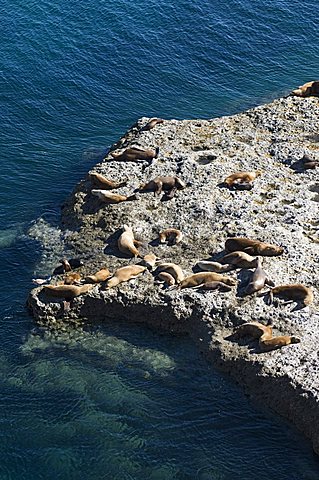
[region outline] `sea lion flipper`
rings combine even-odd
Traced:
[[[271,279],[267,278],[266,277],[265,284],[272,287],[276,286],[275,285],[275,284]]]
[[[270,291],[269,289],[268,295],[268,299],[267,303],[268,305],[272,305],[274,300],[274,296],[271,289]]]
[[[136,247],[142,246],[144,245],[143,242],[135,239],[134,238],[133,242]]]
[[[156,184],[156,188],[154,194],[154,196],[158,196],[162,193],[163,183],[162,181],[157,181]]]
[[[172,199],[174,196],[177,190],[177,189],[178,188],[174,187],[169,191],[167,193],[166,198],[168,199]]]

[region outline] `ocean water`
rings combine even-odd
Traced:
[[[214,480],[319,479],[319,463],[308,442],[281,419],[255,406],[236,386],[205,363],[188,340],[161,336],[142,328],[113,323],[93,333],[53,336],[37,331],[24,306],[34,272],[38,272],[41,253],[39,244],[26,233],[34,223],[39,235],[56,237],[60,206],[72,188],[129,126],[142,116],[160,116],[166,118],[208,118],[235,113],[285,94],[300,84],[319,77],[318,22],[315,0],[275,0],[200,0],[134,0],[75,0],[2,0],[0,7],[1,40],[0,97],[1,116],[0,263],[1,381],[0,398],[0,479],[187,479]],[[46,260],[49,266],[53,254],[48,250]]]

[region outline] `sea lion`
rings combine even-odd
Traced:
[[[145,160],[150,161],[158,157],[159,151],[159,146],[154,149],[147,149],[139,147],[130,147],[125,150],[121,153],[111,152],[111,156],[112,156],[114,160],[121,161],[130,161]]]
[[[201,270],[205,271],[218,272],[227,272],[233,270],[235,267],[232,265],[228,264],[224,265],[220,263],[211,261],[198,261],[195,266]]]
[[[72,269],[72,267],[68,259],[64,258],[60,260],[62,266],[56,268],[53,273],[54,273],[54,275],[59,268],[59,273],[62,268],[62,272],[60,273],[70,272]]]
[[[68,259],[64,258],[60,260],[61,264],[63,264],[59,266],[54,269],[53,274],[55,275],[59,275],[70,271],[75,268],[79,268],[79,267],[83,266],[83,262],[79,259],[78,258],[74,258]]]
[[[173,277],[174,278],[176,283],[180,283],[185,277],[185,276],[180,266],[176,264],[167,262],[168,263],[163,263],[159,265],[158,266],[154,273],[156,275],[160,272],[164,271],[170,273]]]
[[[306,306],[310,305],[313,301],[314,298],[312,288],[301,284],[290,284],[286,285],[283,285],[275,287],[270,290],[270,298],[271,304],[273,301],[273,297],[276,296],[286,299],[290,300],[294,300]]]
[[[216,290],[216,289],[220,291],[225,292],[231,291],[231,286],[228,285],[220,281],[210,281],[194,287],[194,289],[205,290],[211,291],[212,290]]]
[[[69,272],[64,278],[64,283],[65,285],[69,285],[78,284],[81,280],[81,275],[77,272]]]
[[[166,242],[170,245],[176,244],[180,243],[183,237],[183,233],[179,230],[174,228],[169,228],[164,230],[159,233],[159,239],[160,243],[166,243]]]
[[[148,182],[144,184],[140,185],[139,190],[143,192],[146,191],[153,191],[155,196],[160,195],[163,190],[168,193],[168,195],[172,192],[186,188],[185,183],[177,177],[173,176],[158,176]]]
[[[319,165],[319,161],[317,160],[315,160],[307,155],[304,155],[301,160],[301,161],[303,165],[304,169],[314,169]]]
[[[244,172],[236,172],[230,175],[224,180],[224,184],[230,188],[235,188],[244,186],[245,188],[243,189],[248,189],[252,188],[252,183],[256,178],[262,174],[262,172],[260,171],[250,171],[252,172],[246,171],[242,171]]]
[[[144,256],[141,262],[141,264],[147,267],[149,271],[153,269],[155,265],[157,260],[157,256],[153,253],[149,253]]]
[[[160,118],[151,118],[141,129],[141,131],[148,131],[154,128],[157,124],[161,124],[164,123],[164,120]]]
[[[274,245],[256,240],[240,237],[228,238],[225,243],[225,247],[226,251],[232,252],[239,251],[243,251],[251,255],[272,256],[276,256],[281,255],[284,251],[284,247]]]
[[[235,251],[230,253],[226,254],[220,259],[220,263],[225,264],[229,264],[233,266],[233,268],[244,268],[242,269],[254,268],[256,267],[258,263],[258,259],[242,251]]]
[[[234,337],[239,338],[247,336],[258,339],[262,337],[264,340],[272,338],[272,327],[269,325],[263,325],[262,323],[255,321],[251,321],[253,322],[248,322],[241,325],[235,330]]]
[[[115,204],[120,203],[126,201],[132,201],[137,199],[137,196],[134,194],[129,196],[117,194],[118,193],[111,192],[107,190],[97,189],[93,189],[92,188],[91,193],[96,196],[103,202],[110,204]]]
[[[140,253],[136,247],[135,245],[140,243],[135,240],[132,228],[126,225],[123,225],[123,232],[120,236],[117,243],[118,245],[118,249],[123,253],[132,256],[136,257],[140,257],[142,258]]]
[[[162,271],[157,274],[156,278],[164,282],[167,286],[171,286],[175,285],[175,278],[169,273],[165,271]]]
[[[127,184],[127,180],[125,180],[121,182],[115,182],[111,180],[96,172],[91,172],[89,175],[92,182],[94,184],[104,189],[116,189],[126,185]]]
[[[234,334],[234,338],[239,338],[249,336],[256,339],[259,339],[259,346],[261,350],[265,352],[273,350],[291,344],[299,343],[300,339],[297,337],[288,335],[272,337],[272,327],[268,325],[264,325],[259,322],[254,321],[248,322],[241,325],[237,328]]]
[[[91,283],[98,283],[103,282],[108,279],[112,275],[108,268],[104,268],[92,275],[87,276],[85,279],[86,282]]]
[[[179,288],[190,288],[194,287],[213,281],[219,281],[228,285],[235,286],[237,281],[230,277],[216,273],[212,272],[200,272],[189,276],[185,278],[179,284]]]
[[[261,350],[265,352],[280,348],[287,345],[300,343],[300,338],[299,338],[295,336],[286,335],[282,336],[278,336],[268,339],[264,339],[260,338],[259,343]]]
[[[72,300],[76,297],[88,292],[95,286],[91,284],[86,284],[81,286],[71,285],[48,285],[44,286],[42,290],[49,296],[59,298],[63,298],[68,301]]]
[[[291,92],[292,95],[302,97],[314,96],[318,96],[319,94],[319,81],[310,81],[300,86],[296,89]]]
[[[136,277],[142,273],[146,270],[146,267],[139,265],[132,265],[128,266],[125,266],[120,268],[116,270],[114,274],[111,278],[107,280],[106,287],[106,288],[110,288],[114,287],[123,282],[125,282]]]
[[[245,290],[245,294],[248,295],[252,294],[260,290],[265,287],[265,283],[266,284],[274,286],[274,283],[267,278],[267,274],[266,273],[262,268],[262,262],[260,258],[258,258],[257,261],[257,266]]]

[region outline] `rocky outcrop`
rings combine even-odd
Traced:
[[[260,240],[285,247],[285,253],[277,257],[264,257],[263,267],[275,285],[301,283],[314,288],[314,303],[301,309],[297,304],[268,304],[266,295],[242,295],[251,270],[243,270],[227,273],[238,280],[238,286],[229,292],[168,289],[154,283],[153,274],[148,271],[134,280],[107,290],[98,284],[88,294],[77,297],[69,311],[64,310],[60,301],[53,302],[38,287],[30,293],[28,303],[38,323],[49,327],[98,322],[121,317],[129,321],[146,323],[155,328],[172,332],[189,334],[208,358],[228,373],[249,392],[290,420],[312,440],[315,450],[319,454],[319,430],[317,426],[319,415],[319,378],[318,355],[319,325],[318,304],[319,221],[318,210],[319,193],[318,170],[303,170],[300,160],[305,154],[319,160],[319,98],[288,97],[234,116],[207,120],[167,120],[147,132],[140,129],[149,120],[144,118],[131,128],[119,142],[112,147],[112,151],[135,146],[154,149],[159,146],[159,156],[152,161],[118,162],[110,155],[92,169],[115,181],[128,180],[117,192],[129,196],[142,184],[160,175],[177,175],[188,186],[168,200],[152,193],[137,193],[137,200],[107,205],[91,194],[92,182],[89,176],[80,183],[65,204],[62,213],[62,227],[65,232],[65,246],[86,261],[81,271],[84,275],[91,274],[105,266],[112,271],[121,266],[140,261],[127,258],[117,249],[117,239],[124,224],[131,226],[136,238],[144,243],[140,250],[154,252],[161,260],[178,264],[190,275],[197,260],[217,259],[228,237],[241,236]],[[232,335],[235,327],[250,320],[274,324],[274,334],[293,334],[301,337],[301,343],[287,346],[279,350],[263,353],[258,350],[258,343],[251,339],[235,340]],[[251,190],[230,190],[220,185],[227,176],[238,170],[245,171],[261,170],[263,174],[255,180]],[[184,232],[183,240],[176,245],[161,244],[157,241],[159,232],[171,226]]]

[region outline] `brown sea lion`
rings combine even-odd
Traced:
[[[67,285],[71,285],[79,283],[81,280],[81,275],[77,272],[69,272],[64,278],[64,284]]]
[[[184,189],[186,186],[184,182],[177,177],[173,176],[158,176],[146,183],[141,185],[139,189],[141,191],[153,191],[155,196],[160,195],[163,190],[166,192],[170,192]]]
[[[235,267],[233,265],[227,264],[224,265],[218,262],[208,261],[198,261],[195,266],[196,267],[203,271],[209,271],[218,273],[223,272],[228,272],[232,270],[234,270]]]
[[[161,124],[164,123],[164,120],[160,118],[151,118],[141,129],[141,131],[148,131],[154,128],[157,124]]]
[[[247,336],[258,339],[262,337],[264,340],[272,338],[272,327],[269,325],[263,325],[262,323],[255,321],[251,321],[253,322],[248,322],[241,325],[235,330],[234,337],[239,338]]]
[[[301,284],[289,284],[287,285],[283,285],[275,287],[270,290],[270,297],[271,303],[273,300],[273,296],[277,296],[289,300],[294,300],[306,306],[310,305],[313,301],[314,298],[312,288]]]
[[[116,189],[126,185],[127,184],[127,180],[125,180],[121,182],[116,182],[107,178],[101,174],[100,174],[96,172],[91,172],[89,175],[92,182],[94,184],[106,190],[111,189]]]
[[[154,273],[155,273],[156,276],[159,272],[165,271],[172,275],[175,280],[176,283],[180,283],[185,277],[185,276],[180,266],[176,264],[167,262],[159,265]]]
[[[272,256],[276,256],[280,255],[285,252],[283,247],[274,245],[256,240],[240,237],[228,238],[225,243],[225,247],[226,251],[232,252],[239,251],[243,251],[251,255]]]
[[[258,259],[242,251],[233,251],[233,252],[226,254],[220,259],[220,263],[225,264],[229,264],[233,266],[233,268],[239,268],[243,269],[254,268],[256,267],[258,263]]]
[[[162,271],[157,274],[156,278],[164,282],[167,286],[171,286],[175,285],[175,278],[169,273],[165,271]]]
[[[314,96],[318,96],[319,94],[319,81],[310,81],[300,86],[296,89],[292,91],[292,95],[302,97]]]
[[[290,344],[299,343],[300,341],[299,337],[284,335],[286,336],[280,336],[272,337],[272,327],[268,325],[264,325],[259,322],[251,321],[253,322],[248,322],[241,325],[237,328],[234,334],[234,338],[239,338],[247,336],[257,339],[259,339],[259,345],[260,349],[265,352],[273,350]]]
[[[115,204],[120,203],[126,201],[132,201],[137,199],[137,196],[134,194],[129,196],[123,195],[106,190],[98,189],[92,189],[91,192],[94,196],[96,196],[103,202],[110,204]]]
[[[60,260],[61,264],[63,264],[59,266],[54,269],[53,274],[55,275],[59,275],[64,273],[69,272],[73,269],[83,266],[83,262],[79,259],[78,258],[74,258],[68,259],[64,258]]]
[[[145,160],[150,161],[158,157],[159,153],[159,146],[154,149],[147,149],[139,147],[130,147],[125,150],[121,153],[111,152],[111,156],[118,161],[132,161]]]
[[[300,338],[299,338],[295,336],[285,335],[283,336],[278,336],[268,339],[264,339],[260,338],[259,343],[261,350],[265,352],[280,348],[287,345],[293,344],[300,343]]]
[[[76,297],[88,292],[95,286],[91,284],[86,284],[81,286],[71,285],[48,285],[44,286],[42,290],[49,296],[57,298],[63,298],[68,301],[72,300]]]
[[[98,283],[103,282],[108,279],[112,275],[108,268],[104,268],[92,275],[87,276],[85,279],[86,282],[91,283]]]
[[[139,265],[131,265],[129,266],[125,266],[120,268],[116,270],[113,276],[108,280],[107,279],[106,288],[110,288],[114,287],[123,282],[125,282],[136,277],[142,273],[146,270],[146,267]]]
[[[218,290],[224,292],[226,292],[231,291],[232,287],[220,281],[209,281],[211,282],[207,282],[195,287],[192,288],[196,289],[209,291],[214,290]]]
[[[155,265],[157,260],[157,256],[153,253],[147,253],[143,258],[141,262],[141,264],[147,267],[149,271],[153,269]]]
[[[228,276],[219,274],[214,272],[200,272],[189,276],[185,278],[180,283],[178,288],[190,288],[194,287],[210,282],[215,281],[219,281],[227,285],[234,286],[238,282],[232,278]]]
[[[136,257],[140,257],[142,258],[140,253],[136,247],[136,243],[137,244],[141,243],[137,241],[134,238],[132,227],[125,225],[123,225],[123,232],[120,236],[117,243],[118,245],[118,249],[123,253],[132,256]]]
[[[180,243],[183,237],[183,233],[179,230],[174,228],[169,228],[164,230],[159,233],[159,239],[160,243],[166,243],[166,242],[170,245],[176,244]]]
[[[274,283],[267,278],[267,273],[263,270],[262,266],[262,262],[260,258],[258,258],[257,261],[257,266],[245,290],[245,294],[248,295],[252,294],[260,290],[265,287],[265,284],[272,285],[273,287]]]
[[[230,188],[235,188],[238,186],[243,185],[243,184],[251,187],[252,182],[259,176],[263,173],[260,171],[255,171],[247,172],[249,171],[244,171],[242,172],[236,172],[230,175],[224,180],[224,184],[228,186]]]

